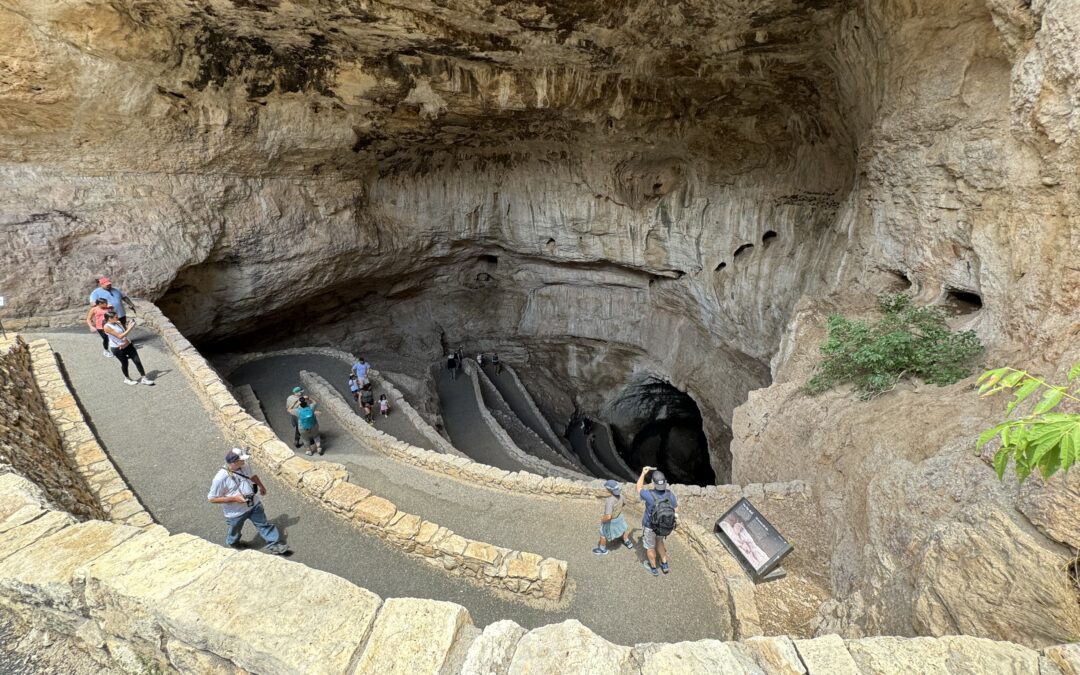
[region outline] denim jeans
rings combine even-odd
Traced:
[[[240,540],[244,522],[249,518],[267,545],[273,544],[279,541],[280,536],[277,528],[267,520],[262,504],[260,503],[242,515],[232,518],[226,518],[228,529],[226,544],[231,546]]]

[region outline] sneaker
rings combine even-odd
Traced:
[[[608,555],[609,551],[605,548],[601,547],[597,547],[592,550],[592,554],[599,555]]]
[[[272,544],[268,544],[264,549],[267,553],[274,555],[281,555],[285,554],[289,552],[287,545],[281,542],[277,542]]]
[[[633,540],[628,539],[623,541],[623,545],[628,549],[633,549],[634,545],[632,541]]]
[[[124,383],[128,385],[135,385],[139,384],[139,382],[135,380],[133,380],[129,378],[124,378]]]
[[[155,381],[150,379],[149,378],[144,376],[139,380],[139,384],[147,385],[149,386],[153,386],[155,385]]]
[[[302,445],[303,444],[299,441],[295,441],[294,443],[294,447],[296,448],[300,448]]]
[[[306,456],[312,456],[313,454],[314,453],[310,450],[307,450],[305,453]]]
[[[106,349],[107,350],[103,350],[103,357],[108,358],[114,358],[114,356],[110,351]]]
[[[661,562],[659,566],[661,570],[664,574],[668,574],[669,572],[669,564],[665,562]]]
[[[325,454],[325,450],[324,449],[320,447],[317,451],[320,456],[324,455]]]
[[[659,575],[659,571],[655,567],[651,566],[647,560],[642,562],[643,566],[649,573],[655,577]]]

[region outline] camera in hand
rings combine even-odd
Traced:
[[[255,498],[257,494],[257,490],[249,494],[245,494],[243,495],[245,499],[246,504],[250,507],[254,506],[255,502]]]

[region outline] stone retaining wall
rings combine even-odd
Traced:
[[[392,502],[348,481],[349,474],[343,465],[326,462],[313,462],[296,455],[271,429],[248,414],[230,393],[216,372],[159,310],[144,307],[141,314],[158,332],[227,439],[238,446],[249,448],[255,461],[268,469],[300,494],[348,521],[359,529],[379,537],[444,572],[471,580],[515,601],[537,602],[548,605],[569,601],[562,596],[567,585],[567,565],[565,561],[500,547],[461,537],[445,527],[397,509]],[[329,401],[344,401],[337,395],[324,397]]]
[[[52,501],[63,509],[80,517],[105,518],[106,513],[75,461],[76,453],[67,452],[69,446],[94,442],[93,435],[83,428],[76,428],[76,421],[82,421],[76,402],[67,389],[58,371],[36,379],[33,354],[40,354],[49,346],[36,343],[33,351],[19,335],[11,334],[10,338],[0,340],[0,410],[0,473],[12,470],[29,477],[43,487]],[[53,414],[57,416],[58,425],[53,424]]]
[[[587,477],[575,471],[559,467],[543,459],[524,452],[511,438],[505,429],[500,425],[486,405],[483,399],[483,394],[475,362],[466,359],[463,365],[470,381],[478,410],[482,421],[492,434],[505,454],[509,456],[531,471],[546,477],[559,477],[574,480],[587,480]]]
[[[1060,645],[1037,651],[1015,644],[963,636],[912,639],[885,637],[844,640],[834,635],[805,640],[762,636],[733,642],[710,640],[664,644],[615,645],[574,620],[527,630],[508,620],[478,628],[465,608],[449,602],[408,598],[384,599],[331,574],[253,551],[238,552],[185,534],[171,535],[158,525],[145,530],[101,521],[79,523],[69,514],[51,510],[41,490],[22,477],[10,473],[0,479],[0,609],[17,617],[36,634],[68,639],[102,667],[132,672],[228,673],[255,672],[266,675],[379,673],[417,675],[450,673],[536,675],[648,675],[673,672],[681,675],[787,673],[794,675],[894,675],[900,673],[1015,675],[1062,675],[1080,673],[1080,644]]]
[[[147,527],[153,524],[153,519],[130,489],[102,448],[86,421],[61,372],[57,358],[48,342],[42,339],[29,344],[33,374],[52,422],[59,433],[63,448],[79,476],[83,479],[104,512],[104,517],[112,521],[138,527]]]
[[[578,465],[580,461],[566,445],[566,441],[557,434],[537,405],[535,401],[513,367],[505,363],[503,365],[504,372],[508,374],[514,382],[514,386],[523,394],[523,398],[532,415],[537,419],[541,427],[541,437],[567,460]]]

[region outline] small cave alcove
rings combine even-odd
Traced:
[[[963,315],[975,313],[983,308],[983,302],[981,296],[976,292],[954,289],[947,289],[942,305],[954,315]]]
[[[709,443],[703,428],[701,412],[692,397],[666,382],[653,376],[627,385],[617,399],[607,406],[605,413],[609,418],[614,434],[616,447],[629,466],[635,469],[645,465],[655,466],[662,470],[670,482],[699,485],[713,485],[717,481],[710,460]]]

